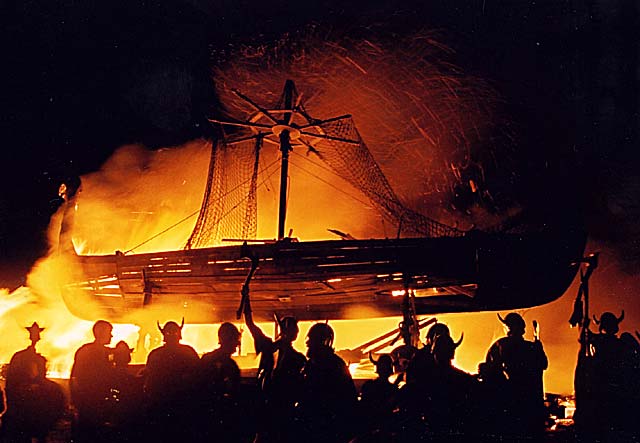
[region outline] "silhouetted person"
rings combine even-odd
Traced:
[[[510,422],[511,420],[509,407],[513,405],[511,396],[506,394],[509,392],[508,381],[502,372],[497,371],[485,362],[481,362],[478,366],[478,373],[476,378],[479,382],[477,385],[477,396],[476,401],[477,407],[474,418],[473,423],[476,429],[477,433],[485,436],[485,440],[490,441],[506,435],[510,433],[513,427]]]
[[[113,349],[113,358],[114,370],[111,388],[109,419],[112,431],[111,442],[134,442],[142,439],[139,433],[143,407],[143,395],[142,378],[132,373],[130,369],[131,355],[133,351],[125,341],[119,341]]]
[[[628,332],[623,332],[620,336],[620,340],[624,343],[627,348],[632,354],[634,358],[640,355],[640,342],[634,336],[634,335]]]
[[[410,344],[405,343],[394,348],[390,353],[393,363],[394,371],[397,375],[394,383],[398,386],[407,381],[409,368],[418,351],[416,347]]]
[[[625,383],[625,387],[621,401],[621,409],[622,429],[628,439],[636,442],[640,441],[640,426],[637,422],[637,406],[640,402],[640,343],[631,333],[625,332],[620,335],[620,340],[625,346],[625,353],[623,370],[625,374],[623,377]]]
[[[201,392],[205,417],[203,430],[205,439],[214,439],[218,441],[238,442],[248,439],[252,431],[251,414],[243,418],[241,409],[240,390],[241,376],[239,367],[231,356],[236,352],[240,344],[241,334],[237,327],[231,323],[226,322],[221,325],[218,330],[219,347],[213,351],[203,355],[200,362]]]
[[[528,438],[541,438],[544,431],[545,416],[544,411],[543,371],[548,367],[548,361],[541,342],[537,339],[532,342],[524,339],[526,325],[524,320],[519,314],[510,313],[503,319],[498,313],[498,317],[507,329],[507,336],[499,339],[491,346],[487,354],[484,369],[487,377],[506,377],[504,396],[509,400],[506,400],[508,412],[507,419],[512,426],[510,433]]]
[[[446,436],[452,439],[461,439],[467,430],[472,403],[472,393],[473,377],[452,366],[451,362],[456,348],[462,341],[462,336],[458,342],[453,342],[445,325],[441,324],[427,335],[427,346],[421,350],[424,359],[419,366],[413,366],[420,369],[399,392],[400,419],[402,424],[399,435],[410,441],[427,438],[432,439],[440,439]]]
[[[357,405],[357,394],[352,378],[344,361],[335,354],[333,347],[334,334],[332,328],[326,323],[317,323],[310,328],[307,335],[307,354],[308,360],[303,370],[304,377],[302,394],[299,404],[302,429],[302,438],[308,441],[330,441],[334,442],[347,441],[353,432],[355,409]]]
[[[24,328],[29,332],[29,336],[31,344],[23,350],[16,352],[11,359],[9,367],[7,368],[6,383],[7,390],[10,391],[15,384],[20,385],[23,381],[33,379],[30,375],[23,370],[33,365],[39,375],[44,376],[46,372],[46,358],[37,352],[36,346],[41,337],[41,333],[46,328],[41,328],[35,321],[31,326]]]
[[[110,394],[110,384],[113,374],[113,366],[110,360],[111,349],[107,347],[111,343],[113,326],[108,322],[100,319],[93,326],[92,332],[95,338],[93,342],[83,345],[76,351],[70,377],[70,391],[72,401],[78,413],[77,436],[79,441],[90,443],[104,441],[105,437],[103,430],[106,424],[107,400]]]
[[[194,412],[194,396],[196,392],[195,385],[199,358],[196,352],[191,346],[180,343],[182,337],[181,333],[184,323],[184,319],[181,326],[171,320],[162,327],[158,324],[158,328],[163,336],[164,342],[162,346],[151,351],[148,357],[144,373],[144,392],[147,403],[147,409],[153,437],[156,441],[188,441],[193,437],[189,434],[193,430]]]
[[[406,383],[412,383],[416,382],[421,383],[427,382],[430,377],[430,374],[433,369],[434,361],[432,352],[435,339],[441,335],[450,336],[450,331],[447,324],[435,322],[429,329],[426,335],[424,346],[416,352],[414,356],[408,364],[406,371]]]
[[[64,396],[61,388],[55,383],[46,378],[46,359],[36,351],[36,345],[44,328],[40,328],[35,321],[31,326],[26,328],[29,332],[31,343],[27,348],[14,354],[7,369],[6,381],[7,403],[7,410],[3,418],[3,436],[5,442],[26,442],[31,443],[34,438],[39,442],[44,442],[48,433],[63,414],[65,407]]]
[[[376,434],[379,436],[378,440],[388,440],[387,435],[389,422],[393,419],[393,413],[397,403],[398,387],[389,381],[389,377],[393,374],[393,361],[389,354],[381,354],[376,361],[370,353],[369,356],[370,361],[374,364],[376,373],[378,377],[372,380],[368,380],[362,385],[359,404],[360,416],[363,431],[369,434]]]
[[[449,335],[440,335],[435,338],[432,349],[434,360],[434,367],[431,377],[430,383],[426,384],[424,388],[426,407],[427,429],[435,438],[441,441],[453,441],[467,439],[470,435],[470,424],[474,403],[475,380],[473,376],[453,366],[452,361],[454,357],[456,348],[460,345],[462,338],[456,344]]]
[[[594,441],[633,441],[633,435],[637,435],[637,382],[634,378],[634,345],[618,338],[619,324],[624,318],[624,310],[619,318],[610,312],[603,313],[599,319],[594,317],[594,321],[598,326],[598,333],[593,333],[588,329],[586,346],[592,351],[590,355],[582,358],[579,362],[583,371],[587,371],[585,380],[590,386],[583,386],[582,395],[576,405],[576,424],[581,434]]]
[[[260,426],[259,441],[289,441],[295,439],[292,429],[292,422],[295,411],[295,405],[300,395],[302,380],[302,372],[306,359],[303,354],[294,349],[292,344],[297,338],[299,331],[297,320],[292,317],[277,318],[280,332],[275,341],[265,335],[261,329],[254,323],[249,299],[247,297],[244,313],[245,322],[253,338],[256,352],[260,357],[258,372],[258,379],[264,398],[265,406]]]
[[[424,346],[418,350],[413,347],[401,346],[393,350],[391,354],[396,362],[396,373],[402,370],[396,361],[400,359],[400,351],[406,352],[404,367],[404,379],[406,383],[400,390],[398,394],[398,402],[400,409],[400,420],[404,429],[399,431],[409,439],[414,438],[418,435],[423,435],[426,431],[426,423],[423,411],[423,404],[422,399],[425,387],[432,380],[435,363],[432,351],[435,340],[440,335],[450,336],[449,328],[443,323],[435,323],[429,329],[426,335]],[[403,379],[397,378],[396,383]]]

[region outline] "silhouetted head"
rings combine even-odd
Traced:
[[[414,346],[405,344],[397,347],[392,350],[390,355],[391,355],[393,362],[394,368],[396,373],[404,372],[407,368],[412,359],[415,357],[416,352],[416,348]]]
[[[218,330],[218,336],[220,347],[232,353],[237,349],[240,344],[241,334],[237,327],[233,323],[226,322],[222,323]]]
[[[334,332],[332,328],[328,324],[324,323],[317,323],[312,325],[308,332],[307,337],[307,345],[308,347],[321,345],[322,346],[332,347],[334,339]]]
[[[460,345],[463,339],[462,335],[458,342],[454,342],[452,338],[448,335],[441,335],[436,338],[433,347],[433,355],[436,362],[440,364],[449,364],[454,357],[456,348]]]
[[[298,320],[291,316],[287,316],[280,319],[278,319],[278,325],[280,329],[279,335],[282,340],[289,342],[295,341],[299,333]]]
[[[431,326],[426,334],[425,345],[427,348],[431,349],[434,343],[436,338],[441,335],[445,335],[450,336],[450,331],[447,325],[443,323],[436,323]]]
[[[38,324],[37,322],[33,322],[31,326],[25,328],[29,333],[30,340],[34,346],[41,338],[41,333],[46,328],[41,328]]]
[[[159,323],[157,325],[164,338],[164,342],[170,344],[174,344],[178,343],[182,338],[181,332],[184,325],[184,317],[180,326],[175,321],[169,321],[165,323],[164,327],[161,327]]]
[[[112,337],[113,326],[108,322],[104,320],[99,320],[94,323],[92,330],[96,342],[102,345],[106,345],[110,344]]]
[[[389,354],[383,354],[379,356],[375,361],[370,351],[369,355],[370,361],[375,365],[375,371],[381,378],[386,379],[393,374],[393,360]]]
[[[508,329],[508,335],[513,336],[520,336],[524,335],[526,325],[524,319],[519,314],[515,313],[510,313],[503,319],[500,314],[497,314],[499,319]]]
[[[116,345],[113,351],[114,362],[116,366],[124,366],[128,365],[131,361],[131,354],[133,351],[133,349],[129,347],[127,343],[121,340]]]
[[[601,315],[600,319],[594,318],[595,323],[599,326],[599,331],[605,334],[610,334],[614,335],[618,333],[619,329],[619,324],[624,318],[624,309],[619,317],[616,317],[612,312],[606,312]]]

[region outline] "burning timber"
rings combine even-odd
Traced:
[[[224,129],[224,137],[213,144],[204,199],[193,231],[183,250],[140,254],[77,255],[68,236],[72,223],[72,211],[67,211],[61,231],[61,253],[71,259],[76,277],[63,288],[64,301],[74,315],[93,320],[98,316],[115,321],[133,322],[140,309],[178,312],[192,323],[215,323],[235,318],[241,298],[241,287],[250,287],[254,315],[259,321],[271,320],[274,314],[293,315],[302,320],[373,317],[458,312],[516,309],[548,303],[562,295],[575,275],[585,242],[583,234],[540,230],[529,233],[461,231],[430,219],[402,205],[356,129],[350,115],[321,120],[309,116],[292,82],[288,80],[279,102],[269,108],[258,105],[238,91],[233,92],[249,116],[245,119],[212,122]],[[358,240],[343,235],[344,240],[299,241],[284,234],[287,209],[288,162],[290,150],[304,150],[363,193],[384,218],[397,226],[398,238]],[[280,196],[277,240],[256,241],[257,224],[256,191],[258,184],[260,152],[269,144],[280,149]],[[243,240],[228,246],[213,246],[228,238]],[[66,204],[73,208],[73,195]],[[232,169],[235,180],[228,178]]]

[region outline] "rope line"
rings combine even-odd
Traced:
[[[354,195],[349,193],[317,175],[312,172],[293,162],[290,162],[290,164],[313,177],[316,179],[349,197],[358,202],[368,206],[372,203],[361,199],[360,199]],[[312,161],[311,163],[315,165]]]
[[[160,236],[173,229],[199,213],[201,209],[198,209],[177,222],[160,232],[147,239],[124,252],[125,255],[129,253]],[[215,201],[221,200],[251,180],[251,178],[239,184],[217,199]],[[263,169],[263,173],[267,172],[267,171],[280,161],[277,159]],[[261,187],[265,182],[269,178],[274,174],[277,169],[268,174],[266,178],[260,183]],[[239,205],[236,205],[220,217],[221,220],[229,214],[234,209]],[[243,201],[249,197],[247,195],[242,201]]]

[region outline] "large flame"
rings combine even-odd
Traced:
[[[495,136],[497,97],[483,81],[463,74],[451,66],[431,63],[432,54],[447,51],[422,35],[406,46],[404,41],[392,48],[370,41],[353,42],[343,46],[326,43],[311,47],[297,65],[260,64],[249,56],[221,68],[218,74],[220,86],[236,86],[249,94],[255,90],[259,97],[268,96],[267,91],[278,91],[285,79],[292,76],[306,96],[309,111],[321,118],[350,112],[388,178],[407,202],[442,203],[439,199],[485,156],[494,156],[497,143]],[[78,254],[112,254],[117,250],[135,253],[183,248],[191,230],[201,203],[207,173],[210,145],[206,141],[195,141],[179,147],[150,151],[136,145],[120,148],[100,170],[82,177],[72,236]],[[62,301],[59,288],[73,268],[55,253],[61,213],[51,223],[53,253],[34,267],[26,288],[0,295],[0,329],[3,333],[0,361],[7,362],[14,352],[28,345],[28,335],[23,328],[35,321],[46,328],[37,349],[48,358],[50,375],[67,376],[75,350],[82,344],[91,340],[91,323],[71,316]],[[359,238],[396,235],[393,227],[386,226],[354,188],[309,160],[304,153],[293,153],[287,229],[303,240],[334,238],[326,228],[335,228]],[[576,288],[574,284],[563,298],[549,305],[521,312],[529,325],[528,334],[531,339],[531,321],[538,320],[542,328],[541,337],[551,363],[544,376],[547,391],[571,393],[577,345],[577,331],[569,329],[567,322]],[[465,339],[457,351],[456,364],[473,373],[493,340],[504,334],[494,312],[437,316],[450,325],[454,338],[465,332]],[[624,308],[627,314],[624,327],[640,317],[640,308],[632,301],[638,278],[608,269],[597,271],[593,279],[593,313]],[[337,349],[352,348],[397,326],[399,318],[333,322]],[[275,238],[278,192],[277,173],[259,184],[259,238]],[[182,340],[202,353],[217,347],[216,325],[185,325]],[[115,324],[114,341],[125,340],[133,348],[138,340],[138,326]],[[303,323],[295,347],[304,351],[304,338],[311,323]],[[253,351],[249,335],[244,333],[241,353]],[[606,300],[615,294],[622,306],[608,306]],[[442,206],[429,206],[430,214],[446,214]],[[169,311],[157,320],[180,320]],[[615,263],[614,258],[604,253],[602,263]],[[267,333],[273,333],[273,324],[261,325]],[[475,193],[482,184],[472,182],[470,186]],[[278,154],[266,154],[265,164]]]
[[[46,328],[37,349],[48,358],[49,376],[67,377],[77,348],[82,344],[91,340],[91,322],[78,319],[70,314],[61,299],[57,284],[65,273],[65,266],[53,255],[37,263],[28,280],[29,288],[21,288],[11,293],[4,291],[0,296],[0,326],[4,338],[0,347],[0,362],[8,362],[12,354],[28,345],[28,332],[23,328],[35,321]],[[553,303],[520,312],[527,322],[527,338],[532,339],[532,320],[537,320],[541,326],[541,338],[550,362],[549,368],[544,374],[545,388],[548,392],[569,393],[573,392],[573,375],[578,349],[578,331],[569,327],[568,322],[577,285],[575,281],[565,295]],[[605,249],[601,256],[605,268],[597,271],[591,279],[592,312],[598,315],[606,310],[625,309],[625,320],[621,326],[623,330],[633,331],[637,327],[640,311],[634,302],[632,289],[640,283],[637,276],[631,276],[618,270],[615,257]],[[480,361],[484,360],[486,352],[493,341],[505,333],[494,312],[438,315],[438,320],[448,324],[455,339],[464,331],[465,339],[456,352],[455,365],[474,374]],[[397,327],[400,318],[373,318],[369,320],[343,320],[330,322],[336,333],[335,348],[340,349],[353,349],[372,338]],[[192,325],[186,324],[183,333],[183,342],[192,345],[201,354],[217,347],[217,325]],[[138,339],[138,326],[125,324],[116,324],[112,346],[119,340],[124,340],[133,348]],[[300,326],[300,334],[293,346],[304,352],[306,332],[312,323],[304,321]],[[241,354],[253,353],[253,344],[249,333],[243,333]],[[274,334],[273,324],[260,324],[266,334]],[[257,359],[243,359],[244,366],[256,366]],[[608,304],[610,297],[623,302],[614,307]],[[589,250],[602,250],[603,246],[590,244]],[[354,369],[359,376],[367,375],[367,371]],[[166,318],[179,319],[166,312]]]

